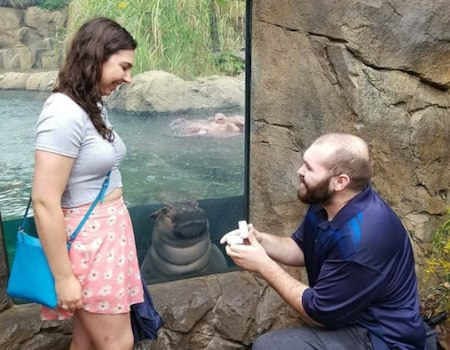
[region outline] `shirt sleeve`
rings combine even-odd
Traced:
[[[303,239],[304,227],[304,223],[302,223],[297,229],[291,236],[291,237],[295,242],[302,250],[302,252],[304,248],[303,245]]]
[[[61,103],[62,102],[51,98],[45,103],[36,125],[36,138],[35,149],[40,150],[48,151],[73,158],[77,158],[84,134],[85,116],[76,109],[72,109],[70,105]]]
[[[311,207],[310,207],[305,215],[304,219],[298,227],[296,231],[291,235],[291,237],[296,243],[300,248],[303,252],[304,250],[304,233],[306,222],[310,219],[311,215]]]
[[[309,316],[316,321],[330,328],[339,328],[351,323],[358,319],[358,315],[367,308],[374,298],[378,290],[383,284],[382,273],[352,261],[345,261],[331,260],[325,262],[321,270],[316,284],[311,288],[305,290],[302,297],[302,304],[304,309]]]

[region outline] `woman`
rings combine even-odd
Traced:
[[[101,97],[109,95],[121,84],[130,82],[136,42],[126,30],[114,21],[106,18],[96,18],[84,24],[76,34],[59,75],[56,87],[45,103],[37,123],[35,163],[32,197],[37,229],[54,276],[59,308],[54,310],[43,307],[41,315],[43,319],[63,319],[73,316],[73,336],[70,349],[132,349],[133,343],[129,312],[129,305],[143,301],[143,291],[140,276],[133,231],[129,215],[122,198],[122,183],[118,166],[126,151],[124,144],[109,122]],[[72,233],[99,192],[106,175],[111,170],[110,183],[103,201],[99,203],[68,251],[66,245],[68,236]]]

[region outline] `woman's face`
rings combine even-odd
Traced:
[[[132,79],[131,76],[131,70],[133,65],[134,59],[134,50],[120,50],[109,57],[107,61],[103,64],[102,68],[102,72],[100,82],[100,91],[102,96],[106,96],[111,94],[117,87],[123,83],[130,83]]]

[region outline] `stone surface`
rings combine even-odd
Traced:
[[[22,22],[23,16],[23,11],[16,9],[8,8],[4,7],[0,7],[0,14],[1,12],[0,21],[0,33],[4,33],[9,31],[18,30],[20,27]]]
[[[16,89],[29,90],[50,91],[53,87],[55,83],[57,76],[57,71],[50,71],[46,72],[25,73],[19,72],[8,72],[0,75],[0,89]]]
[[[58,34],[65,26],[67,19],[67,10],[51,11],[37,7],[29,7],[25,12],[24,21],[27,26],[36,29],[42,36],[47,37],[52,37]]]
[[[299,324],[299,319],[295,316],[295,312],[291,309],[261,280],[254,275],[246,272],[233,272],[153,285],[149,288],[155,304],[166,323],[159,333],[157,340],[153,342],[141,343],[138,348],[155,350],[178,349],[176,350],[207,349],[211,350],[220,349],[249,349],[252,340],[259,334],[273,326],[290,325]],[[298,269],[292,272],[298,275]]]
[[[0,84],[1,88],[6,90],[11,89],[25,89],[27,80],[28,80],[30,74],[18,72],[6,72],[8,73],[0,74]],[[0,58],[1,56],[1,50],[0,52]]]
[[[450,97],[448,90],[450,57],[448,40],[442,40],[447,34],[443,29],[448,22],[448,17],[442,15],[444,2],[413,1],[410,6],[398,1],[345,1],[338,3],[322,1],[271,1],[259,2],[254,5],[252,86],[251,185],[251,208],[252,221],[259,224],[261,229],[288,235],[296,225],[304,209],[298,202],[295,195],[296,181],[295,173],[301,153],[314,138],[327,131],[343,131],[357,133],[368,141],[372,149],[375,171],[374,186],[404,219],[408,215],[425,214],[431,224],[426,227],[411,220],[405,220],[413,234],[429,241],[437,222],[431,217],[442,215],[448,206],[450,123],[449,113]]]
[[[222,110],[243,108],[244,82],[238,78],[228,77],[214,77],[199,79],[192,81],[186,81],[172,74],[162,71],[150,71],[136,75],[129,86],[121,86],[119,90],[108,99],[108,105],[113,108],[130,111],[138,111],[165,113],[185,112],[194,110],[206,110],[216,108]]]
[[[343,0],[338,3],[326,0],[288,0],[284,1],[266,1],[255,4],[255,20],[274,25],[290,31],[299,31],[313,35],[326,37],[336,42],[344,42],[348,50],[368,64],[383,69],[392,69],[412,72],[427,81],[444,86],[448,86],[450,79],[450,46],[448,30],[449,19],[447,13],[448,4],[446,1],[414,0],[407,2],[400,0],[387,1],[383,0],[366,1],[352,0]]]
[[[2,62],[3,68],[9,71],[24,71],[29,70],[33,67],[34,59],[33,51],[27,47],[23,46],[21,47],[16,47],[12,48],[0,49],[0,62]]]
[[[70,322],[44,322],[40,320],[39,313],[39,307],[34,304],[26,304],[28,305],[15,306],[1,313],[0,314],[0,348],[9,350],[30,349],[42,349],[67,350],[70,339]]]
[[[67,17],[67,10],[50,11],[36,7],[29,7],[30,1],[27,7],[25,1],[12,2],[25,5],[16,8],[0,7],[0,70],[15,71],[27,71],[37,69],[46,69],[51,70],[57,68],[62,61],[63,49],[63,39]],[[25,9],[18,9],[22,7]]]
[[[47,72],[41,72],[33,73],[28,75],[28,79],[26,80],[25,89],[30,90],[48,91],[52,90],[55,84],[57,76],[57,71],[49,71]]]

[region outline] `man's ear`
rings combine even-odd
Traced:
[[[347,174],[343,173],[345,174],[340,174],[336,176],[333,177],[333,183],[335,192],[336,191],[341,191],[345,189],[349,185],[350,181],[350,177]]]

